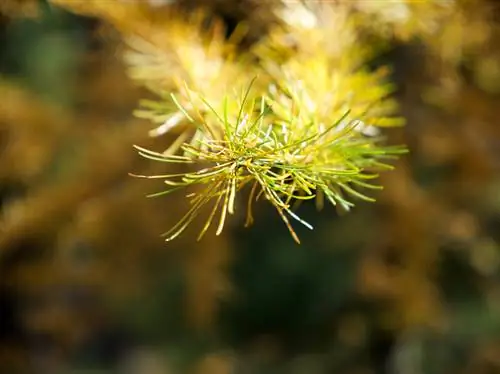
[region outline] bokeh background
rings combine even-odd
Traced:
[[[259,206],[254,227],[245,230],[239,219],[219,237],[211,234],[196,243],[194,229],[173,242],[165,243],[158,235],[177,221],[188,205],[179,195],[152,200],[143,197],[156,189],[151,183],[129,177],[128,172],[155,172],[160,167],[138,157],[131,145],[162,146],[169,138],[148,138],[149,124],[131,115],[139,99],[149,95],[128,78],[120,54],[120,38],[106,21],[92,15],[78,14],[44,1],[0,0],[0,373],[247,374],[285,373],[298,374],[500,374],[500,55],[500,8],[494,0],[418,1],[346,1],[366,17],[365,30],[368,40],[383,41],[385,47],[375,64],[390,64],[406,127],[389,132],[391,140],[407,144],[411,152],[396,163],[396,169],[380,177],[385,189],[378,194],[376,204],[361,203],[349,214],[339,215],[332,208],[317,212],[307,205],[301,208],[302,215],[316,227],[312,232],[298,228],[303,245],[296,245],[271,207]],[[273,19],[268,2],[223,0],[204,3],[231,28],[242,19],[251,23],[247,44],[263,35]],[[415,11],[404,25],[397,16],[406,5]],[[143,5],[158,10],[172,2],[143,0]],[[432,3],[446,4],[449,13],[439,14]],[[200,1],[177,1],[192,10]],[[427,23],[440,25],[426,33]]]

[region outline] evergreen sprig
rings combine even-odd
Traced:
[[[313,120],[307,123],[300,120],[301,116],[287,115],[280,122],[267,120],[273,113],[273,106],[268,103],[265,96],[252,95],[251,83],[241,99],[234,95],[225,97],[222,112],[218,112],[202,95],[197,97],[216,120],[216,124],[209,124],[201,113],[195,118],[188,116],[193,125],[203,135],[196,142],[184,143],[181,147],[183,155],[159,153],[136,146],[141,155],[152,160],[170,163],[193,163],[206,166],[197,171],[166,175],[142,176],[138,177],[164,179],[168,189],[149,196],[158,196],[198,185],[205,187],[189,193],[191,207],[185,216],[172,228],[164,234],[167,240],[172,240],[182,233],[198,214],[204,205],[213,203],[212,210],[198,238],[204,235],[218,214],[217,234],[221,234],[228,214],[233,214],[236,208],[236,195],[246,185],[251,186],[248,199],[246,225],[253,223],[252,204],[262,196],[274,206],[295,240],[300,241],[290,222],[290,217],[312,230],[311,225],[294,213],[292,208],[295,203],[316,198],[320,201],[327,200],[332,204],[348,209],[353,206],[352,197],[369,201],[374,200],[358,190],[360,188],[379,189],[369,181],[378,176],[371,169],[391,168],[382,160],[401,152],[402,148],[383,148],[377,145],[375,139],[366,136],[355,130],[362,122],[353,118],[348,110],[327,126],[319,126]],[[239,109],[237,113],[232,112],[237,105]]]
[[[265,199],[273,205],[295,240],[300,242],[291,224],[292,219],[312,229],[311,225],[299,217],[294,210],[303,200],[314,200],[319,209],[327,202],[348,211],[357,199],[373,201],[371,196],[363,191],[382,188],[373,183],[379,171],[393,168],[387,162],[406,150],[401,147],[383,147],[379,128],[401,125],[402,119],[394,116],[396,105],[390,95],[392,88],[386,81],[387,68],[371,71],[363,67],[363,62],[372,52],[370,48],[356,42],[356,24],[344,8],[325,3],[316,9],[299,8],[303,15],[309,15],[309,22],[301,23],[289,17],[246,53],[236,55],[232,37],[226,46],[218,28],[198,37],[199,23],[185,30],[176,21],[170,43],[156,36],[156,44],[169,43],[168,51],[137,41],[132,43],[135,50],[129,57],[136,78],[158,95],[158,100],[143,101],[137,116],[149,119],[158,126],[153,132],[153,136],[180,129],[178,137],[165,152],[156,152],[138,147],[139,154],[154,161],[190,164],[199,170],[176,174],[139,177],[164,179],[167,189],[150,196],[159,196],[187,188],[190,208],[177,224],[164,234],[167,241],[178,237],[193,221],[205,205],[211,205],[212,209],[200,233],[200,239],[218,217],[216,234],[222,233],[227,218],[238,208],[236,197],[246,185],[249,189],[246,225],[253,223],[252,207],[256,200]],[[249,76],[258,76],[250,82]],[[182,37],[176,37],[176,29]]]

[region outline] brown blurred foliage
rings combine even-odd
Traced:
[[[76,103],[69,107],[49,101],[5,75],[0,81],[0,158],[1,212],[0,235],[0,289],[19,303],[16,316],[25,333],[49,336],[59,350],[47,354],[46,361],[68,356],[111,318],[113,307],[130,305],[136,296],[153,288],[162,273],[182,268],[187,275],[185,310],[191,327],[205,331],[214,328],[219,299],[229,290],[226,270],[239,247],[228,233],[195,242],[189,234],[166,247],[158,235],[177,220],[187,204],[177,197],[150,200],[142,197],[151,191],[151,184],[131,179],[128,172],[164,173],[160,166],[138,159],[131,145],[166,147],[170,139],[152,139],[147,136],[147,124],[130,116],[139,98],[148,95],[129,80],[120,58],[120,33],[132,32],[146,35],[169,19],[169,5],[155,6],[153,1],[51,0],[51,4],[95,20],[90,36],[100,47],[86,49],[77,64],[76,80],[67,83]],[[474,283],[482,292],[491,314],[500,314],[500,253],[498,227],[500,212],[500,129],[497,123],[500,87],[500,9],[494,1],[464,0],[442,14],[414,1],[417,21],[421,17],[440,24],[436,31],[412,37],[411,26],[389,27],[377,10],[360,1],[346,2],[357,12],[366,12],[368,41],[388,38],[394,47],[395,82],[399,85],[398,98],[409,126],[391,136],[410,147],[411,154],[396,165],[396,170],[383,176],[384,189],[375,208],[363,208],[354,218],[342,217],[343,223],[328,221],[328,228],[317,233],[327,249],[332,236],[357,243],[359,232],[363,231],[356,287],[363,298],[383,304],[377,317],[383,327],[398,337],[423,327],[445,334],[454,328],[455,308],[441,283],[444,259],[455,256],[465,260]],[[277,17],[265,1],[228,2],[220,0],[204,4],[218,14],[225,13],[252,24],[252,38],[258,38]],[[500,372],[498,337],[484,340],[473,351],[461,373],[491,373]],[[353,313],[340,324],[339,339],[350,345],[362,344],[368,333],[365,318]],[[0,369],[26,366],[27,351],[13,336],[0,345]],[[205,356],[195,367],[195,373],[229,373],[234,361],[230,354],[216,352]],[[14,16],[32,14],[36,1],[0,1],[3,24],[9,24]],[[275,352],[262,342],[263,349],[248,347],[248,355]],[[193,7],[200,2],[186,1],[183,6]]]
[[[80,290],[90,290],[92,300],[106,300],[105,305],[113,305],[113,300],[130,300],[154,280],[149,269],[172,253],[178,253],[192,275],[189,279],[187,305],[192,325],[204,328],[210,324],[215,298],[223,287],[220,278],[226,259],[226,239],[222,237],[208,239],[198,244],[190,242],[189,237],[166,248],[158,236],[165,227],[174,223],[185,202],[174,198],[154,202],[143,197],[151,191],[151,186],[132,179],[128,174],[132,170],[143,172],[160,171],[157,165],[148,165],[138,158],[132,148],[133,144],[152,145],[142,122],[132,118],[130,114],[135,106],[140,94],[127,77],[116,53],[117,45],[106,37],[107,44],[99,50],[86,52],[78,67],[78,77],[71,87],[78,103],[71,109],[41,98],[4,78],[0,87],[0,133],[2,148],[0,154],[0,180],[3,187],[23,191],[20,196],[3,196],[0,244],[2,268],[1,275],[2,288],[28,304],[19,310],[20,323],[29,331],[51,337],[68,350],[84,341],[100,325],[99,309],[92,305],[74,306],[69,298]],[[12,341],[6,341],[0,351],[10,352],[13,347]],[[7,360],[14,360],[15,355],[6,352]],[[96,39],[103,32],[96,29]]]

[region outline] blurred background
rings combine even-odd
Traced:
[[[346,1],[365,17],[364,32],[367,38],[386,45],[375,65],[389,64],[407,127],[390,131],[391,142],[405,142],[411,152],[396,163],[396,169],[381,176],[385,189],[378,194],[376,204],[360,203],[351,213],[339,216],[332,208],[317,212],[310,206],[301,207],[301,214],[316,227],[314,231],[297,229],[303,245],[296,245],[271,206],[259,205],[254,226],[246,230],[239,219],[220,236],[208,235],[200,242],[193,240],[196,228],[171,243],[164,243],[159,235],[178,220],[188,204],[176,195],[152,200],[144,198],[156,185],[129,177],[127,173],[159,171],[158,166],[136,156],[132,144],[153,145],[170,140],[148,138],[149,123],[131,116],[140,98],[149,95],[128,78],[119,53],[120,39],[102,18],[72,12],[45,1],[0,0],[0,373],[241,374],[289,373],[294,374],[481,374],[500,373],[500,41],[500,9],[494,0],[432,1]],[[268,2],[216,0],[203,3],[230,28],[243,19],[251,23],[248,44],[263,34],[273,19]],[[156,12],[171,1],[141,1]],[[177,1],[188,9],[196,8],[198,1]],[[446,12],[437,11],[434,3],[445,4]],[[415,11],[401,23],[401,13]]]

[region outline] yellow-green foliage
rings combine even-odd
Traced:
[[[219,234],[223,228],[226,216],[238,208],[234,197],[246,185],[250,186],[247,223],[251,222],[252,201],[262,196],[274,205],[295,239],[299,241],[287,217],[293,218],[310,227],[292,211],[293,204],[305,199],[315,199],[318,207],[326,200],[345,209],[353,206],[352,197],[373,201],[361,191],[367,188],[379,188],[365,181],[377,177],[378,171],[389,168],[387,159],[405,151],[402,147],[383,147],[380,128],[401,125],[404,121],[396,116],[396,104],[390,96],[392,88],[387,79],[388,68],[369,70],[366,63],[377,53],[379,45],[368,43],[363,38],[364,33],[373,31],[367,25],[380,24],[380,32],[404,38],[428,31],[453,8],[433,0],[423,1],[419,6],[408,0],[379,6],[368,6],[361,1],[277,1],[267,5],[268,15],[260,6],[261,18],[277,20],[253,46],[242,51],[238,50],[242,37],[258,26],[256,22],[238,25],[230,37],[226,37],[223,23],[201,9],[185,13],[173,5],[156,9],[144,2],[51,0],[56,4],[110,21],[123,35],[128,47],[124,57],[131,78],[154,93],[156,99],[142,101],[134,115],[153,122],[150,137],[173,134],[177,137],[165,151],[155,152],[139,147],[141,156],[168,163],[186,163],[199,170],[173,176],[150,176],[164,179],[169,189],[154,196],[193,185],[204,185],[206,189],[187,192],[192,201],[192,208],[176,227],[166,233],[167,240],[178,236],[196,216],[204,204],[214,203],[214,209],[200,235],[204,234],[220,208]],[[420,23],[419,15],[435,9],[435,14]]]
[[[156,196],[195,185],[203,185],[204,189],[187,192],[192,204],[188,213],[165,236],[168,241],[180,235],[205,204],[213,203],[212,211],[200,235],[204,233],[219,214],[218,233],[223,229],[227,214],[232,214],[236,208],[235,196],[246,185],[251,186],[248,203],[247,224],[252,222],[251,204],[261,197],[272,203],[297,242],[298,238],[289,221],[289,216],[313,229],[292,211],[293,203],[314,198],[320,208],[324,200],[348,210],[353,205],[352,198],[374,201],[359,190],[379,188],[367,181],[377,177],[378,170],[390,168],[384,160],[405,151],[400,147],[382,147],[378,128],[403,124],[401,118],[394,118],[396,106],[390,95],[391,87],[385,80],[386,68],[371,72],[363,66],[364,60],[371,52],[358,41],[354,19],[344,8],[327,3],[313,10],[297,4],[297,8],[309,22],[283,22],[245,54],[235,55],[233,41],[239,38],[242,27],[237,28],[229,42],[224,41],[221,27],[212,27],[202,34],[203,15],[199,14],[187,19],[179,16],[164,29],[153,40],[131,37],[129,41],[132,51],[125,55],[131,76],[159,95],[156,101],[143,101],[136,115],[150,120],[158,126],[150,134],[157,135],[182,128],[176,141],[163,154],[138,147],[141,155],[157,161],[198,165],[198,171],[172,175],[142,176],[165,179],[168,190],[151,195]]]

